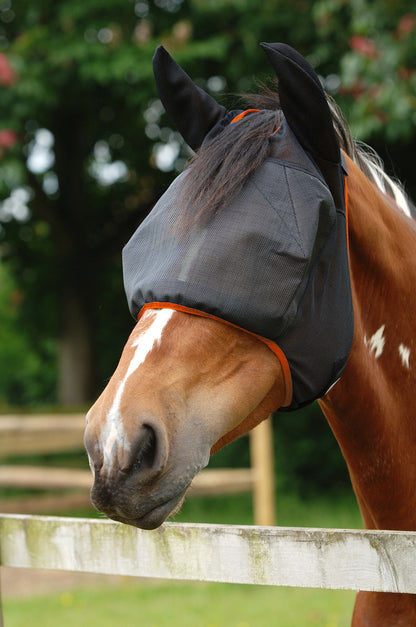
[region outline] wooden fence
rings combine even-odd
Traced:
[[[292,528],[168,523],[156,530],[145,531],[110,521],[101,520],[0,514],[0,566],[64,570],[142,577],[317,588],[416,593],[416,532]]]
[[[273,438],[271,418],[250,432],[251,468],[225,469],[210,469],[200,472],[192,483],[189,495],[205,495],[249,492],[253,492],[254,521],[259,525],[275,525],[275,499],[272,444]],[[85,414],[48,414],[46,415],[0,415],[0,456],[23,456],[29,454],[55,453],[79,450],[83,448],[83,434],[85,426]],[[88,506],[92,478],[90,469],[60,468],[20,465],[9,465],[1,464],[0,469],[0,486],[22,488],[72,490],[70,494],[57,496],[27,497],[12,500],[2,506],[2,512],[22,512],[61,511],[61,508]]]

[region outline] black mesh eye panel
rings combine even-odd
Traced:
[[[213,313],[260,335],[275,339],[293,322],[314,250],[319,223],[319,212],[311,212],[309,219],[303,215],[313,199],[323,213],[329,214],[333,199],[325,186],[315,177],[284,165],[266,162],[251,178],[232,202],[205,225],[197,229],[192,229],[189,235],[181,235],[179,230],[172,227],[180,209],[178,198],[180,191],[180,180],[172,185],[160,200],[125,248],[124,255],[125,284],[133,315],[137,315],[142,306],[159,295],[158,301],[174,302],[190,307],[203,306],[206,312]]]

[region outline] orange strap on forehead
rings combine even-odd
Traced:
[[[235,118],[234,116],[233,120],[229,123],[232,124],[239,121],[244,118],[247,114],[254,112],[260,112],[260,110],[258,109],[248,109],[238,114]],[[280,125],[272,134],[273,135],[280,129]]]
[[[248,109],[235,116],[233,119],[230,123],[231,124],[237,122],[243,118],[248,114],[252,112],[258,112],[261,110],[257,109]]]

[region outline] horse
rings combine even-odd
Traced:
[[[191,240],[181,271],[184,277],[191,259],[198,258],[211,224],[226,219],[228,208],[242,203],[248,181],[261,182],[263,168],[299,158],[303,165],[295,164],[287,189],[279,173],[275,192],[297,195],[296,176],[306,176],[312,187],[302,216],[305,230],[309,228],[308,210],[316,227],[300,273],[283,312],[272,320],[279,328],[277,340],[268,328],[252,323],[251,302],[245,303],[248,312],[223,314],[203,304],[161,299],[156,290],[129,304],[138,319],[111,380],[87,415],[85,443],[94,479],[91,497],[96,508],[115,520],[147,529],[155,528],[179,509],[192,479],[216,450],[248,431],[278,408],[298,407],[317,397],[346,462],[366,529],[416,530],[416,431],[413,402],[415,390],[415,337],[412,311],[416,278],[416,232],[413,207],[400,186],[387,176],[378,160],[362,145],[354,142],[339,110],[324,93],[316,74],[301,55],[284,44],[262,44],[279,80],[278,95],[271,91],[251,102],[252,110],[228,112],[195,84],[161,47],[155,54],[155,73],[159,94],[166,109],[189,145],[198,152],[184,179],[180,174],[176,198],[180,211],[167,207],[163,224],[176,241]],[[352,619],[352,627],[408,627],[416,624],[416,599],[414,595],[358,592]],[[333,300],[324,301],[329,287],[316,281],[318,271],[327,278],[338,251],[341,270],[332,281]],[[306,309],[309,315],[296,358],[290,357],[291,343],[286,339],[300,330]],[[286,134],[291,133],[290,153],[269,156]],[[318,377],[307,391],[303,371]],[[148,276],[146,261],[156,244],[152,238],[143,262]],[[250,208],[260,221],[262,204]],[[222,284],[225,266],[214,278]],[[330,262],[324,260],[326,248],[332,249]],[[231,274],[239,278],[230,255]],[[320,366],[330,352],[332,364]],[[323,234],[318,247],[317,240],[322,221]],[[317,355],[320,342],[326,350]],[[129,284],[131,268],[124,280]],[[315,320],[324,316],[323,326]]]

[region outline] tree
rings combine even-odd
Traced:
[[[323,0],[315,5],[315,16],[318,37],[333,40],[343,28],[347,37],[347,46],[337,60],[338,68],[326,78],[327,88],[332,91],[345,114],[355,136],[371,144],[384,158],[387,168],[404,182],[412,197],[416,199],[416,187],[414,175],[413,157],[416,147],[416,69],[415,65],[416,51],[416,16],[414,3],[404,0],[394,3],[385,0],[374,3],[363,0],[354,0],[350,5],[350,14],[346,23],[342,24],[340,17],[346,3],[342,0]]]
[[[90,399],[96,392],[96,334],[98,304],[108,288],[109,269],[127,237],[158,196],[162,175],[156,168],[149,166],[152,144],[145,134],[145,120],[142,114],[151,99],[151,49],[144,34],[135,32],[134,6],[130,3],[107,2],[105,6],[93,2],[34,3],[20,2],[13,4],[14,18],[7,27],[7,56],[13,66],[13,79],[9,79],[2,106],[3,133],[11,133],[20,140],[5,153],[2,165],[2,192],[8,199],[2,207],[4,251],[24,290],[26,304],[24,321],[34,335],[51,332],[59,334],[59,397],[61,402],[80,403]],[[120,301],[120,284],[118,280],[115,290],[115,300]],[[55,320],[51,312],[59,312]],[[108,319],[101,324],[112,324]]]
[[[309,58],[329,88],[345,107],[362,139],[371,138],[379,142],[403,142],[414,149],[415,134],[414,113],[415,74],[413,66],[416,32],[411,3],[332,0],[266,0],[260,4],[247,0],[82,0],[8,0],[0,4],[0,152],[0,197],[4,199],[0,209],[0,250],[22,291],[21,322],[35,344],[38,337],[58,337],[59,400],[65,404],[89,401],[111,371],[129,327],[121,283],[120,250],[189,154],[177,134],[170,126],[157,99],[152,74],[151,59],[156,45],[162,43],[202,86],[216,95],[250,90],[256,80],[271,75],[258,41],[288,41]],[[36,343],[43,359],[51,359],[42,342]]]

